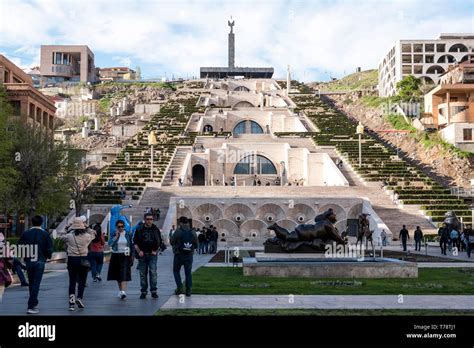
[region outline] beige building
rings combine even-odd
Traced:
[[[87,45],[41,45],[41,59],[40,63],[41,83],[43,85],[53,84],[65,82],[94,82],[97,80],[96,75],[96,70],[94,64],[94,55]]]
[[[136,78],[136,73],[134,70],[127,67],[113,67],[109,68],[99,68],[99,73],[101,82],[102,81],[108,81],[129,80],[135,80]]]
[[[458,147],[463,150],[474,152],[474,141],[473,137],[474,129],[474,61],[470,61],[461,64],[453,66],[445,73],[440,78],[441,84],[425,95],[424,100],[425,108],[424,123],[430,124],[439,129],[443,138],[448,142]]]
[[[33,83],[31,77],[4,56],[0,54],[0,83],[6,90],[8,101],[13,105],[13,113],[12,117],[18,117],[23,122],[40,126],[53,134],[55,118],[55,113],[56,109],[54,105],[54,101],[49,97],[43,94],[33,87]]]

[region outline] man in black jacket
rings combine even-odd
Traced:
[[[180,271],[183,266],[185,272],[186,296],[191,296],[192,282],[192,267],[194,250],[198,247],[198,238],[194,229],[192,229],[188,218],[183,216],[178,219],[179,227],[172,236],[171,243],[174,255],[173,268],[173,273],[177,287],[175,291],[176,296],[183,293]]]
[[[408,230],[407,230],[405,225],[403,225],[403,227],[400,231],[399,238],[401,238],[402,243],[403,247],[403,251],[407,252],[407,239],[409,239],[409,234]]]
[[[52,257],[53,245],[50,235],[46,231],[42,229],[43,220],[41,216],[34,216],[32,219],[32,223],[33,227],[23,233],[18,242],[19,245],[25,245],[29,246],[29,250],[35,250],[38,255],[29,255],[33,257],[26,257],[24,258],[28,275],[29,289],[29,295],[27,314],[35,314],[39,313],[38,304],[38,295],[45,267],[46,260]]]
[[[442,227],[439,228],[438,233],[438,234],[440,238],[440,243],[441,253],[444,255],[446,255],[447,243],[448,245],[449,237],[449,232],[446,223],[444,223],[443,222]]]
[[[140,225],[135,232],[133,239],[134,247],[138,261],[138,266],[140,273],[141,292],[140,299],[145,299],[147,294],[148,286],[148,273],[150,278],[149,282],[151,294],[153,298],[158,298],[157,289],[157,259],[158,251],[162,244],[162,240],[161,233],[157,226],[153,222],[153,213],[146,213],[144,217],[144,223]]]

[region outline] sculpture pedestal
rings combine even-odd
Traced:
[[[289,254],[277,253],[273,254],[257,253],[254,258],[243,258],[243,276],[295,277],[314,278],[418,278],[418,269],[416,263],[387,258],[379,258],[375,259],[371,258],[358,259],[354,258],[327,258],[323,253],[301,254],[295,253]]]

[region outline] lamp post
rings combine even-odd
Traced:
[[[364,127],[360,121],[357,127],[356,128],[356,134],[358,134],[359,138],[359,166],[360,168],[362,164],[361,149],[361,137],[364,132]]]
[[[148,136],[148,144],[150,145],[151,149],[151,162],[150,179],[154,180],[153,179],[154,161],[154,148],[153,148],[157,143],[157,141],[156,136],[154,131],[151,131]]]

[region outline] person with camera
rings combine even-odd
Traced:
[[[64,244],[67,249],[67,253],[68,257],[67,262],[67,268],[69,276],[69,310],[74,312],[76,303],[79,309],[84,309],[85,307],[83,301],[84,291],[88,273],[90,268],[90,262],[88,258],[88,246],[96,236],[96,231],[89,228],[83,221],[82,217],[75,217],[68,232],[58,237]],[[76,295],[76,284],[77,286],[77,298]]]
[[[154,217],[152,213],[146,213],[144,217],[144,223],[138,226],[133,237],[133,242],[136,256],[138,260],[138,266],[140,274],[141,294],[139,299],[145,299],[148,291],[148,274],[149,276],[149,280],[150,290],[152,298],[158,298],[157,289],[157,261],[159,249],[164,250],[163,241],[160,230],[153,222]]]
[[[110,236],[108,243],[112,249],[112,253],[109,266],[107,278],[108,281],[117,281],[119,292],[118,296],[123,300],[127,297],[126,290],[127,282],[131,280],[131,268],[134,260],[133,255],[133,241],[131,233],[125,230],[125,225],[122,220],[118,220],[115,225],[116,229],[114,236]]]

